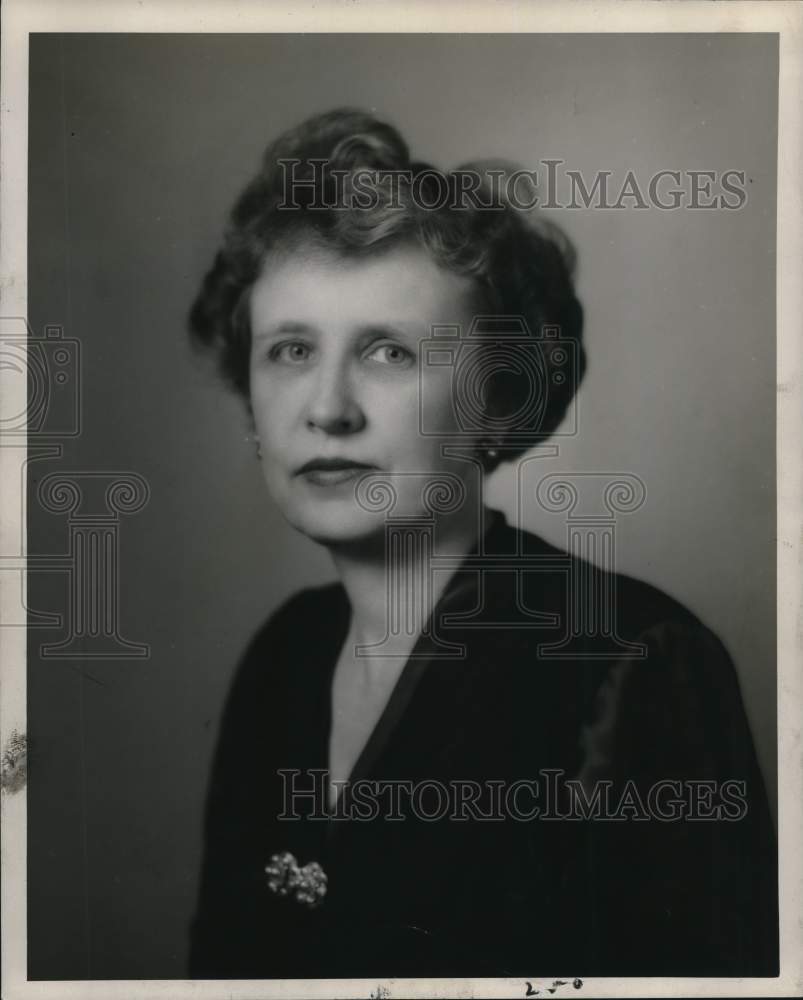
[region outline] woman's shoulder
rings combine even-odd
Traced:
[[[534,559],[523,572],[521,607],[531,616],[534,611],[551,617],[552,625],[534,632],[522,631],[518,642],[529,650],[535,640],[539,662],[545,670],[554,664],[554,673],[564,685],[578,684],[586,693],[600,692],[591,698],[610,715],[621,715],[620,708],[632,705],[635,714],[652,704],[657,717],[678,719],[669,707],[696,700],[698,713],[742,717],[739,678],[732,659],[719,635],[689,608],[656,585],[634,576],[600,566],[558,547],[525,530],[509,527],[508,545]],[[547,632],[554,632],[554,641],[543,639]]]
[[[528,698],[514,693],[525,706],[547,699],[555,711],[538,719],[548,745],[556,746],[565,739],[576,756],[574,776],[589,790],[599,781],[612,781],[621,789],[630,779],[646,790],[663,779],[698,781],[738,780],[754,821],[766,831],[767,843],[771,843],[771,826],[766,795],[741,692],[740,678],[730,654],[717,634],[686,606],[657,587],[636,577],[603,569],[528,532],[512,529],[517,535],[518,550],[544,556],[544,582],[535,582],[522,602],[528,609],[556,612],[556,640],[544,643],[539,632],[522,631],[518,641],[530,657],[520,656],[521,663],[536,661],[539,669],[521,672],[534,691]],[[590,613],[577,612],[584,601]]]
[[[581,555],[551,543],[534,532],[505,523],[501,527],[498,537],[507,536],[502,543],[506,551],[522,554],[522,573],[526,588],[533,594],[539,592],[543,601],[564,605],[579,599],[586,604],[586,610],[597,615],[615,615],[618,629],[631,635],[663,625],[672,625],[681,630],[708,630],[695,613],[660,587],[638,576],[617,571],[615,564],[601,565]],[[607,551],[600,545],[596,549],[601,556]]]

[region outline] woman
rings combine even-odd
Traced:
[[[347,109],[315,117],[277,139],[233,210],[226,238],[191,312],[191,330],[250,409],[268,490],[290,524],[330,551],[341,582],[292,597],[258,632],[239,667],[224,712],[209,789],[202,885],[192,932],[191,975],[196,978],[436,976],[768,975],[777,969],[775,847],[766,801],[732,665],[720,642],[685,609],[649,585],[606,572],[513,527],[483,505],[484,478],[500,461],[516,459],[559,427],[583,370],[582,312],[573,290],[571,249],[558,230],[526,218],[500,194],[501,171],[467,168],[447,174],[411,160],[398,132],[369,115]],[[604,628],[586,627],[594,615],[608,617]]]

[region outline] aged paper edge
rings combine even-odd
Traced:
[[[803,509],[801,372],[803,297],[800,280],[803,275],[801,117],[803,100],[803,7],[793,2],[739,2],[715,4],[681,0],[571,0],[543,0],[520,4],[506,0],[442,0],[438,4],[392,0],[315,0],[263,3],[256,0],[114,0],[6,0],[2,8],[0,267],[1,317],[26,317],[28,34],[34,32],[367,32],[454,32],[491,33],[770,32],[779,34],[778,265],[777,275],[778,637],[778,713],[781,975],[775,979],[628,978],[583,980],[582,996],[803,996],[803,868],[800,845],[803,841],[803,749],[801,745],[803,617],[801,594],[801,513]],[[27,981],[26,834],[26,791],[2,795],[2,996],[6,998],[74,998],[226,997],[230,998],[307,997],[524,997],[527,983],[522,979],[237,981]],[[26,732],[25,629],[4,628],[0,630],[0,748],[14,731]],[[0,448],[0,482],[8,485],[0,500],[0,552],[24,552],[25,524],[18,493],[7,487],[18,482],[25,449]],[[7,581],[0,578],[0,622],[11,598]],[[26,400],[5,397],[3,413],[20,413]],[[551,984],[532,981],[537,989]]]

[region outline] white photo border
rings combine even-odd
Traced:
[[[777,471],[778,698],[780,977],[768,979],[604,978],[583,980],[583,997],[639,996],[803,996],[803,752],[800,745],[803,710],[803,550],[801,526],[803,507],[803,411],[801,385],[803,370],[803,200],[800,193],[803,176],[803,4],[770,0],[719,4],[684,0],[531,0],[527,4],[510,0],[326,0],[192,0],[5,0],[2,7],[2,62],[0,135],[0,318],[27,316],[27,211],[28,35],[35,32],[207,33],[400,32],[531,33],[672,33],[767,32],[779,35],[779,109],[777,257]],[[24,790],[2,796],[2,996],[8,1000],[187,997],[265,1000],[270,997],[515,997],[528,995],[523,979],[351,980],[267,980],[27,981],[27,804]],[[14,732],[26,732],[26,634],[22,627],[0,629],[0,749]],[[0,483],[7,484],[0,501],[0,551],[25,553],[25,505],[8,484],[19,483],[19,468],[26,455],[23,441],[19,447],[0,449]],[[0,399],[3,414],[25,411],[24,387]],[[0,622],[18,596],[0,579]],[[533,989],[552,985],[533,980]],[[560,994],[575,994],[568,984]]]

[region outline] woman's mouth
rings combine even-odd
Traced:
[[[344,458],[317,458],[306,463],[297,470],[296,475],[316,486],[333,486],[349,482],[371,471],[378,471],[376,466]]]

